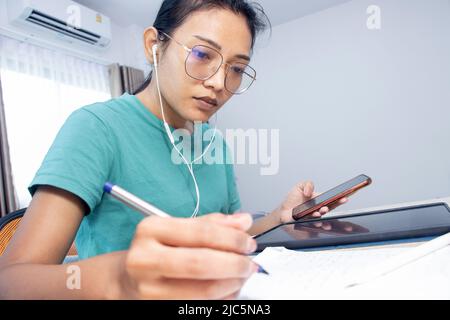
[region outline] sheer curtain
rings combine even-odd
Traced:
[[[126,66],[122,66],[116,63],[109,66],[109,73],[111,92],[113,97],[119,97],[125,92],[132,94],[143,84],[145,79],[144,74],[142,70],[131,67]]]
[[[0,76],[0,217],[5,215],[18,209],[17,195],[15,191],[10,160],[10,154],[7,130],[6,125],[6,121],[4,109],[2,89],[1,82],[1,73]]]
[[[7,127],[14,184],[21,208],[27,206],[31,198],[27,191],[27,187],[34,176],[60,127],[71,112],[85,105],[110,99],[111,95],[109,86],[108,67],[75,57],[66,53],[44,48],[31,44],[0,36],[0,69],[2,81],[3,96]]]

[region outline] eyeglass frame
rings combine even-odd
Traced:
[[[222,54],[217,50],[208,46],[204,45],[196,45],[191,48],[180,42],[175,39],[166,33],[158,30],[162,35],[172,40],[180,46],[187,52],[189,53],[185,60],[185,71],[188,76],[196,80],[205,81],[210,79],[215,76],[222,66],[225,65],[227,66],[226,72],[224,80],[224,86],[226,90],[230,93],[234,95],[239,95],[245,93],[253,84],[257,79],[256,75],[257,73],[255,69],[249,65],[245,66],[249,68],[254,71],[255,75],[254,77],[246,73],[244,73],[252,79],[252,80],[248,87],[241,91],[236,93],[229,90],[226,85],[226,81],[228,74],[228,70],[231,66],[231,64],[224,62],[224,58]],[[187,67],[187,61],[189,56],[192,52],[192,49],[197,46],[202,46],[214,51],[221,57],[221,62],[216,71],[212,75],[205,79],[201,79],[194,77],[188,72]],[[163,41],[164,40],[159,36],[159,40]],[[239,63],[242,64],[244,63]]]

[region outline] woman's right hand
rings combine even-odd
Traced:
[[[120,263],[119,274],[118,298],[131,299],[225,299],[236,298],[245,281],[258,269],[256,264],[246,255],[256,251],[256,241],[246,233],[252,223],[251,215],[247,214],[224,215],[220,214],[210,214],[203,217],[192,219],[150,217],[143,220],[138,226],[130,248],[123,256]]]

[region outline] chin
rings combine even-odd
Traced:
[[[206,122],[208,121],[214,116],[215,112],[207,112],[200,110],[195,110],[195,112],[192,112],[186,119],[193,122]]]
[[[204,123],[209,121],[211,118],[212,117],[208,117],[204,116],[206,117],[197,117],[190,121],[195,122],[200,122]]]

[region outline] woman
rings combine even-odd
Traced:
[[[144,34],[145,53],[156,72],[150,76],[136,95],[126,94],[119,98],[85,107],[73,113],[60,131],[30,187],[33,199],[15,236],[0,262],[0,297],[5,298],[107,298],[218,299],[235,297],[246,280],[258,268],[246,255],[256,250],[256,243],[249,234],[255,234],[276,223],[292,220],[290,209],[313,196],[313,183],[298,183],[278,209],[253,224],[249,214],[228,215],[239,211],[240,203],[232,166],[225,164],[175,164],[172,158],[174,143],[171,137],[175,129],[190,128],[194,121],[207,122],[235,94],[247,90],[255,78],[254,70],[248,65],[257,33],[265,28],[263,11],[243,0],[164,0],[153,27],[147,29]],[[106,181],[112,181],[175,216],[168,219],[146,218],[104,194],[101,188]],[[81,285],[73,291],[67,287],[68,265],[60,265],[75,237],[81,261],[75,264],[81,269]],[[322,208],[315,216],[328,212],[328,208]],[[197,215],[199,219],[181,219]]]

